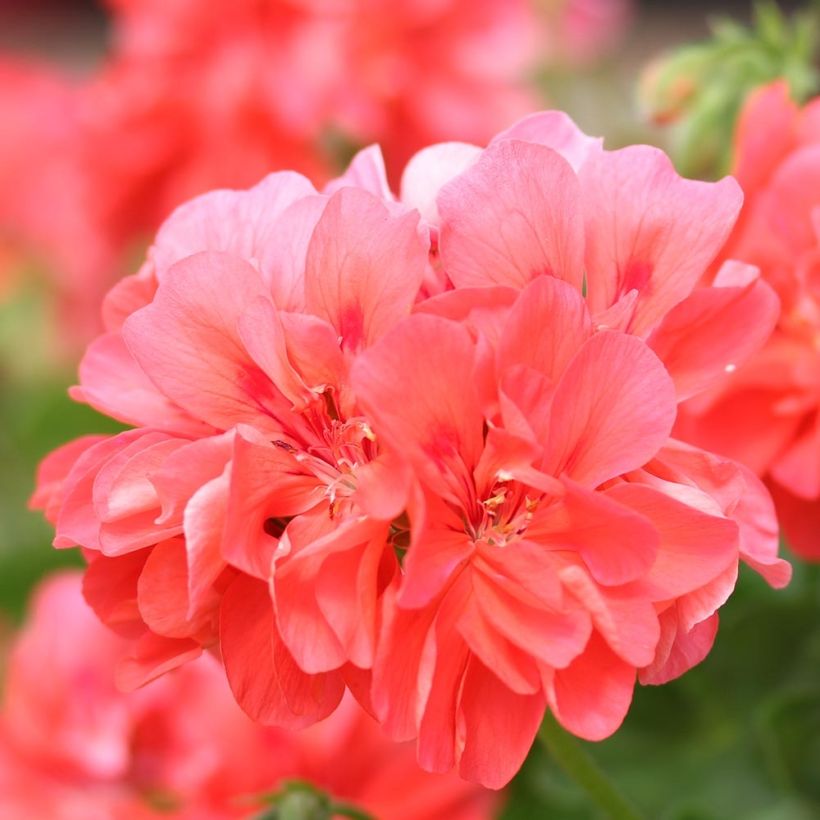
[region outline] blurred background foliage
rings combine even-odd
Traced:
[[[722,611],[717,645],[706,661],[679,680],[662,687],[639,687],[623,730],[601,744],[584,744],[646,817],[668,820],[806,820],[820,817],[820,567],[796,563],[794,581],[786,591],[774,592],[749,571],[741,574],[737,592]],[[607,63],[579,71],[554,71],[539,77],[546,105],[564,108],[587,132],[604,134],[610,147],[641,140],[664,145],[688,174],[710,175],[725,170],[725,150],[736,110],[750,86],[782,72],[792,77],[798,97],[816,93],[817,75],[809,70],[819,31],[806,17],[799,26],[783,15],[792,5],[767,3],[754,38],[736,22],[714,23],[716,14],[747,24],[753,14],[750,3],[678,3],[640,2],[626,41]],[[0,618],[8,626],[21,618],[30,589],[39,577],[59,566],[82,563],[78,551],[53,551],[50,525],[26,508],[38,461],[51,449],[80,434],[116,431],[116,424],[67,398],[76,366],[50,335],[48,293],[34,270],[0,311]],[[0,48],[37,51],[75,65],[92,63],[102,51],[106,28],[100,11],[90,2],[41,4],[39,18],[19,13],[19,5],[0,0]],[[546,817],[575,820],[598,817],[580,792],[536,744],[525,768],[510,788],[504,820]],[[717,73],[724,78],[698,97],[685,83]],[[669,60],[658,59],[671,48],[707,37],[710,22],[718,37],[707,44],[691,45]],[[655,62],[636,94],[642,69],[654,58]],[[689,115],[670,131],[658,124]],[[694,133],[707,134],[697,145]]]

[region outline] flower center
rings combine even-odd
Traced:
[[[466,528],[468,533],[475,541],[485,543],[490,546],[503,547],[523,537],[536,509],[542,501],[542,496],[528,494],[526,487],[518,482],[509,480],[499,480],[493,486],[485,499],[478,503],[476,514]]]

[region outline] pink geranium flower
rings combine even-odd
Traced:
[[[373,706],[395,736],[418,735],[420,760],[435,771],[458,764],[463,776],[494,786],[507,781],[521,763],[548,704],[565,728],[593,740],[617,729],[628,707],[637,670],[643,682],[664,682],[703,658],[714,640],[717,608],[734,585],[739,552],[778,585],[788,580],[788,569],[776,557],[776,532],[765,492],[743,468],[669,441],[678,401],[720,377],[721,362],[743,357],[766,337],[776,314],[776,298],[750,271],[725,271],[720,288],[689,293],[728,233],[740,201],[731,181],[713,185],[680,180],[663,154],[645,147],[606,153],[555,114],[531,118],[505,134],[437,195],[440,264],[456,289],[417,306],[421,314],[399,325],[356,363],[354,385],[379,441],[409,462],[419,485],[408,496],[412,538],[397,599],[374,669]],[[744,504],[754,506],[768,519],[760,531]],[[745,330],[750,321],[761,324],[756,334]]]
[[[802,557],[820,560],[820,274],[820,103],[813,101],[800,110],[790,99],[785,84],[779,82],[758,91],[748,101],[739,122],[735,148],[734,169],[747,197],[740,220],[721,255],[758,265],[765,280],[776,290],[782,306],[776,328],[768,343],[743,367],[735,368],[719,389],[688,403],[680,428],[682,436],[743,462],[768,482],[789,544]]]
[[[104,619],[139,638],[126,682],[135,685],[215,643],[221,618],[222,652],[236,695],[249,713],[261,719],[302,726],[328,714],[338,704],[345,686],[373,664],[380,598],[397,573],[397,560],[387,546],[392,519],[401,513],[381,486],[392,465],[379,455],[348,383],[353,358],[411,310],[427,270],[426,235],[418,229],[418,215],[406,210],[394,216],[374,194],[348,187],[320,196],[301,175],[280,172],[247,192],[215,192],[184,206],[162,227],[143,273],[115,288],[107,307],[111,331],[92,345],[81,365],[81,383],[74,396],[139,428],[105,440],[89,439],[54,455],[44,467],[42,501],[50,496],[49,472],[67,476],[49,503],[57,523],[57,546],[79,544],[94,552],[85,592]],[[277,638],[269,656],[262,656],[249,623],[257,623],[260,636]],[[289,698],[270,699],[270,678],[293,689]],[[342,573],[353,587],[340,598],[334,580]],[[267,674],[246,679],[250,663],[268,665]],[[136,604],[125,610],[109,601],[133,596]],[[144,302],[123,324],[120,314]]]
[[[115,437],[82,439],[54,453],[43,464],[35,501],[57,525],[56,546],[81,545],[89,561],[84,593],[102,619],[133,640],[131,657],[120,669],[121,684],[134,686],[218,645],[233,692],[247,713],[261,721],[301,728],[333,712],[347,686],[397,740],[417,737],[421,764],[499,788],[520,766],[547,705],[571,732],[596,740],[614,732],[627,712],[635,680],[662,684],[705,658],[715,637],[718,609],[732,591],[741,558],[779,587],[788,581],[790,567],[779,559],[771,499],[745,467],[670,439],[678,403],[721,381],[728,363],[739,363],[764,341],[777,316],[777,298],[752,268],[728,263],[710,288],[695,288],[732,228],[741,201],[737,184],[683,181],[661,152],[642,146],[609,153],[556,111],[524,119],[483,149],[463,143],[432,146],[410,160],[397,198],[389,190],[378,149],[367,149],[321,193],[293,172],[274,174],[249,191],[217,191],[184,205],[161,227],[143,270],[113,290],[104,309],[109,332],[88,348],[74,396],[136,428]]]
[[[171,817],[198,820],[252,816],[262,809],[256,795],[274,792],[291,779],[307,780],[336,799],[347,800],[376,817],[476,820],[490,816],[495,801],[492,795],[455,778],[425,774],[415,766],[412,747],[388,743],[375,725],[349,698],[332,719],[298,735],[253,724],[233,703],[217,661],[207,656],[137,692],[125,696],[114,687],[114,668],[125,642],[101,626],[81,598],[79,576],[64,573],[45,582],[36,593],[30,619],[13,646],[6,668],[0,722],[0,813],[11,820],[36,817],[105,819]]]

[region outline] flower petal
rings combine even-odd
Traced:
[[[230,685],[239,705],[255,721],[295,730],[304,728],[329,715],[340,702],[345,687],[340,674],[307,675],[298,668],[282,645],[275,626],[273,605],[265,583],[240,574],[229,586],[222,601],[220,621],[220,636],[223,660]]]
[[[568,731],[584,739],[592,741],[602,740],[615,732],[624,720],[632,699],[636,675],[635,668],[616,656],[599,634],[594,631],[585,651],[565,669],[556,670],[552,679],[546,687],[547,697],[550,707],[559,723]]]
[[[410,207],[418,209],[423,220],[433,225],[438,225],[440,219],[436,200],[440,190],[445,184],[465,170],[477,160],[482,150],[477,146],[460,142],[449,142],[430,146],[422,149],[409,160],[403,172],[401,180],[401,201]]]
[[[662,364],[640,339],[610,331],[602,331],[588,340],[569,364],[560,381],[553,401],[550,438],[547,445],[544,470],[555,475],[565,472],[575,481],[592,488],[610,478],[641,466],[654,456],[668,438],[676,415],[674,387]]]
[[[742,192],[731,177],[715,183],[686,180],[678,175],[668,157],[661,150],[645,146],[633,146],[617,151],[592,154],[579,172],[586,229],[586,266],[589,304],[592,314],[604,311],[630,290],[637,289],[640,295],[630,328],[635,334],[642,334],[653,327],[671,308],[689,294],[725,242],[736,220],[742,201]]]
[[[375,433],[413,464],[431,487],[454,498],[459,498],[464,484],[465,471],[472,471],[478,460],[483,444],[483,418],[479,408],[473,376],[474,346],[466,329],[460,325],[435,316],[418,314],[402,322],[382,339],[376,346],[360,355],[354,365],[351,378],[360,403],[371,420]]]
[[[418,215],[411,212],[399,217],[392,216],[384,204],[371,194],[359,189],[343,188],[331,197],[313,233],[306,258],[306,309],[330,322],[337,329],[343,347],[353,350],[372,344],[401,318],[409,314],[424,277],[427,251],[417,232]]]
[[[530,114],[493,138],[490,145],[506,140],[518,140],[542,145],[557,151],[572,167],[577,172],[583,165],[589,156],[602,150],[602,138],[589,137],[581,131],[569,116],[562,111],[552,110]]]
[[[578,182],[570,166],[558,153],[540,145],[513,140],[492,144],[474,165],[442,188],[437,201],[441,219],[441,256],[445,271],[457,287],[504,285],[522,288],[538,275],[552,275],[570,283],[580,291],[583,278],[583,229]]]
[[[459,764],[459,774],[466,779],[492,789],[499,789],[506,785],[518,771],[531,747],[544,714],[545,702],[543,694],[518,695],[503,684],[496,675],[476,659],[472,658],[466,671],[460,702],[460,713],[465,726],[464,746]]]
[[[759,278],[744,287],[714,287],[698,289],[670,310],[649,338],[648,343],[665,365],[675,383],[680,402],[718,383],[764,344],[779,317],[779,301],[773,289]]]
[[[132,315],[125,323],[123,332],[127,345],[142,368],[165,395],[196,418],[224,430],[244,421],[262,429],[275,430],[279,427],[271,416],[271,410],[281,398],[268,379],[248,354],[239,338],[238,321],[243,312],[256,298],[265,297],[265,289],[258,272],[241,260],[219,253],[203,253],[183,260],[169,270],[152,303]]]

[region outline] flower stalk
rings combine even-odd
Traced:
[[[540,727],[538,735],[539,739],[552,757],[572,780],[583,790],[591,801],[602,810],[610,820],[642,820],[642,816],[609,778],[583,747],[581,743],[561,727],[548,710]]]

